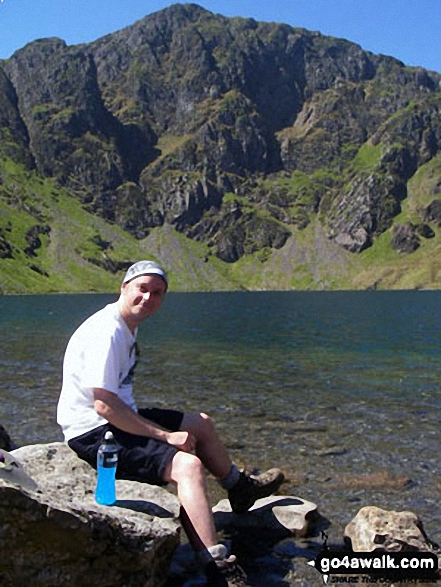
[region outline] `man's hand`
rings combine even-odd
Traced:
[[[174,446],[181,451],[189,453],[195,450],[197,443],[195,435],[187,431],[170,432],[158,425],[142,417],[128,406],[114,393],[104,389],[98,388],[94,388],[94,406],[97,413],[116,427],[132,434],[146,436],[160,440]]]
[[[196,447],[196,439],[194,435],[186,431],[179,431],[177,432],[171,432],[167,434],[167,442],[182,451],[188,453],[193,451]]]

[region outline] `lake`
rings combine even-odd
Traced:
[[[321,513],[331,521],[330,534],[338,541],[344,527],[365,504],[396,510],[411,510],[419,515],[430,538],[441,543],[440,479],[441,367],[441,291],[366,292],[290,292],[168,293],[161,311],[141,327],[138,339],[142,353],[136,376],[137,404],[206,411],[214,417],[217,427],[238,464],[254,466],[262,470],[275,465],[282,467],[289,479],[282,491],[316,502]],[[88,315],[117,297],[110,295],[0,296],[0,367],[0,420],[18,445],[62,440],[55,418],[64,349],[72,332]],[[292,543],[279,546],[279,556],[294,556]],[[213,500],[223,497],[214,483],[209,483]]]

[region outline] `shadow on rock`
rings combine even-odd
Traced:
[[[113,504],[113,507],[118,507],[138,512],[152,516],[160,518],[170,518],[174,519],[175,515],[168,510],[153,502],[142,500],[135,500],[127,499],[123,500],[119,499]]]

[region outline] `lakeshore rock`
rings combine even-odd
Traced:
[[[232,511],[230,503],[228,499],[221,500],[213,509],[215,523],[218,531],[230,526],[239,529],[251,529],[256,528],[274,531],[287,532],[296,537],[304,537],[311,533],[318,522],[324,520],[318,513],[316,504],[294,496],[272,496],[256,501],[252,508],[245,514],[237,515]]]
[[[18,462],[23,474],[33,479],[37,485],[36,489],[26,489],[17,477],[11,480],[0,477],[0,513],[2,521],[0,536],[0,549],[2,560],[0,571],[0,584],[5,587],[29,584],[35,587],[57,587],[61,585],[72,587],[83,587],[86,581],[96,587],[159,587],[165,583],[172,557],[180,541],[180,526],[177,520],[179,505],[176,497],[164,489],[130,481],[117,481],[117,501],[113,507],[99,506],[94,499],[96,473],[89,465],[82,461],[62,442],[23,447],[10,453],[4,453],[5,463]]]
[[[351,522],[345,528],[345,540],[349,540],[354,552],[370,552],[379,549],[391,552],[410,551],[422,551],[435,553],[440,560],[441,554],[439,546],[429,539],[426,534],[421,521],[416,514],[408,511],[399,512],[386,510],[373,506],[368,506],[362,508]]]

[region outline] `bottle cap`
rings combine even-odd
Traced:
[[[113,441],[114,439],[113,433],[110,431],[106,431],[104,439],[107,441]]]

